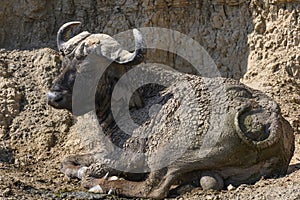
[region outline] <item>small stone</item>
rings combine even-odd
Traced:
[[[210,195],[208,195],[207,197],[206,195],[206,200],[212,200],[214,198]]]
[[[81,179],[83,178],[88,168],[89,167],[84,166],[80,168],[77,173],[77,177]]]
[[[89,192],[96,193],[104,193],[104,192],[100,185],[95,185],[97,186],[94,186],[88,190]]]
[[[115,176],[112,176],[107,179],[111,181],[114,180],[119,180],[119,177]]]
[[[235,187],[231,184],[227,186],[227,190],[230,191],[232,191],[236,189],[236,187]]]
[[[224,183],[222,177],[216,173],[208,172],[203,172],[200,179],[200,184],[203,190],[219,190],[223,189],[224,185]]]
[[[220,29],[223,25],[224,21],[221,15],[215,14],[212,18],[212,24],[214,28]]]

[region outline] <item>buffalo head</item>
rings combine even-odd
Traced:
[[[47,100],[48,104],[58,109],[66,109],[72,112],[72,98],[73,88],[76,77],[81,69],[81,65],[87,56],[93,54],[101,57],[107,60],[108,63],[111,63],[113,69],[108,74],[108,76],[103,79],[118,78],[125,73],[128,66],[140,63],[143,59],[144,52],[142,35],[137,29],[133,29],[133,33],[135,41],[135,49],[133,53],[123,49],[119,43],[113,38],[105,34],[92,34],[86,31],[82,32],[75,36],[65,41],[65,38],[73,27],[81,23],[77,21],[69,22],[63,25],[59,30],[57,34],[57,43],[58,49],[63,56],[62,65],[63,69],[62,72],[56,80],[47,95]]]

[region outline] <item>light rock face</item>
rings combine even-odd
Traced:
[[[270,47],[289,47],[298,46],[299,40],[297,33],[299,26],[298,22],[299,14],[299,2],[292,0],[243,0],[226,0],[200,1],[176,0],[170,1],[158,0],[152,1],[148,0],[144,1],[120,0],[105,1],[101,0],[90,0],[86,1],[78,0],[34,1],[34,0],[15,2],[8,0],[3,0],[0,10],[0,47],[4,47],[9,49],[18,48],[26,49],[34,47],[55,46],[55,36],[59,27],[67,21],[76,20],[83,22],[82,30],[87,30],[91,32],[104,33],[111,35],[136,27],[162,27],[178,31],[187,35],[199,42],[213,58],[223,76],[241,78],[246,72],[249,66],[247,58],[252,58],[254,62],[266,56],[254,50],[264,45],[269,53],[269,57],[272,52]],[[164,61],[169,64],[175,66],[186,72],[196,72],[184,63],[178,56],[154,52],[155,60]],[[272,33],[279,37],[271,37]],[[282,22],[287,26],[281,26]],[[291,22],[291,26],[287,25]]]
[[[14,80],[8,78],[10,77],[15,66],[14,64],[5,62],[4,60],[0,60],[0,69],[1,67],[0,74],[0,138],[6,137],[7,135],[6,134],[10,124],[11,124],[12,119],[20,112],[21,102],[21,94],[18,89]]]
[[[20,111],[20,106],[21,96],[18,90],[15,85],[11,80],[0,77],[0,120],[1,118],[0,125],[0,138],[4,137],[9,126],[12,120]]]
[[[285,3],[282,1],[275,1],[268,5],[260,4],[256,1],[254,1],[250,4],[253,9],[254,7],[253,20],[255,25],[254,30],[251,34],[248,35],[249,52],[248,63],[248,69],[243,79],[243,82],[252,87],[263,91],[274,98],[278,103],[282,105],[282,112],[284,113],[284,117],[288,119],[292,125],[295,132],[300,133],[299,109],[300,99],[299,91],[300,75],[300,58],[299,54],[300,48],[300,34],[299,14],[300,8],[299,3]]]
[[[239,79],[249,70],[253,72],[254,76],[259,73],[267,66],[271,74],[275,65],[275,70],[282,69],[299,80],[299,55],[297,58],[297,48],[299,51],[299,0],[226,0],[200,1],[177,0],[170,1],[164,0],[146,1],[118,0],[107,1],[93,0],[56,0],[50,1],[46,0],[36,1],[32,0],[15,2],[8,0],[2,0],[0,11],[0,48],[15,49],[13,48],[29,49],[39,47],[55,47],[56,33],[59,27],[66,22],[77,19],[83,23],[81,30],[88,30],[93,33],[105,33],[111,35],[136,27],[159,27],[168,28],[186,34],[200,43],[214,60],[223,76]],[[149,51],[149,57],[153,61],[163,62],[185,72],[194,72],[196,71],[178,56],[168,53]],[[246,84],[258,82],[250,77]],[[294,88],[289,92],[295,92],[298,88]],[[300,127],[297,121],[295,126]],[[298,97],[294,98],[299,101]]]
[[[39,1],[29,0],[16,3],[8,0],[3,0],[0,12],[0,47],[4,47],[9,49],[18,48],[29,49],[27,48],[46,46],[54,47],[56,43],[54,38],[59,27],[67,21],[76,20],[83,22],[82,30],[89,30],[90,32],[105,33],[111,35],[136,27],[160,27],[167,28],[178,31],[187,35],[199,42],[208,52],[215,61],[223,76],[228,76],[240,79],[247,69],[247,61],[249,53],[248,42],[248,35],[256,29],[263,29],[260,21],[254,24],[254,15],[257,11],[257,7],[249,7],[250,1],[223,1],[217,0],[205,2],[182,0],[167,1],[161,0],[152,1],[148,0],[138,0],[138,1],[126,0],[99,1],[91,0],[85,1],[75,0],[62,1],[64,0],[50,1],[45,0]],[[155,60],[164,61],[169,64],[175,66],[180,66],[181,70],[188,72],[195,72],[177,56],[170,54],[154,53]],[[267,1],[259,0],[258,3],[266,6]]]
[[[34,51],[14,51],[8,52],[1,49],[0,54],[1,65],[0,72],[0,107],[1,111],[0,118],[0,140],[5,142],[6,145],[13,146],[17,149],[21,148],[20,155],[15,162],[21,162],[33,155],[39,155],[34,159],[39,159],[45,156],[45,151],[50,151],[59,141],[59,135],[67,131],[71,125],[72,119],[70,114],[61,112],[51,109],[46,106],[46,101],[45,96],[46,92],[59,70],[59,56],[54,50],[48,49],[43,49]]]

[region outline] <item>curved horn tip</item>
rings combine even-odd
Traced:
[[[142,40],[142,35],[140,31],[138,29],[134,28],[133,31],[133,33],[136,39],[137,38],[138,40]]]
[[[145,54],[146,52],[146,46],[145,41],[141,32],[141,31],[135,28],[133,29],[133,33],[135,41],[135,49],[137,50],[135,50],[137,54]]]
[[[67,27],[72,26],[78,25],[82,23],[79,21],[70,21],[72,22],[68,22],[64,24],[60,27],[58,32],[60,32],[67,28]]]
[[[64,37],[67,32],[74,26],[81,24],[81,22],[79,21],[70,21],[72,22],[68,22],[62,25],[59,29],[57,33],[57,46],[59,50],[60,51],[61,51],[64,41]]]
[[[68,22],[62,25],[66,27],[67,26],[81,24],[81,22],[79,21],[72,21]]]

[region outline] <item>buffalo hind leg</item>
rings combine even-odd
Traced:
[[[161,176],[161,180],[160,180],[159,184],[155,185],[155,187],[153,187],[151,191],[148,195],[147,197],[152,198],[158,199],[162,199],[166,197],[167,197],[168,194],[171,186],[174,184],[178,176],[176,175],[175,171],[169,170],[166,172],[168,173],[163,176]],[[158,179],[158,177],[154,178],[157,179]]]

